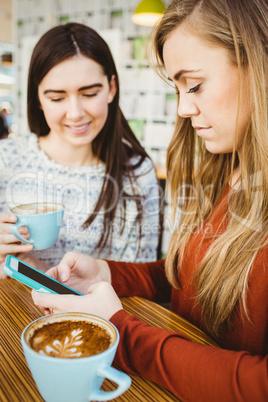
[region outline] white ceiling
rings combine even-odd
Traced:
[[[12,33],[12,0],[0,0],[0,42],[4,42],[11,43],[13,42]]]

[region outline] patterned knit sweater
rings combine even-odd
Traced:
[[[95,248],[105,227],[112,224],[103,220],[103,210],[99,213],[94,221],[86,230],[82,230],[82,225],[93,210],[100,193],[105,173],[105,165],[101,163],[94,166],[86,166],[76,167],[59,165],[52,160],[38,147],[38,140],[36,134],[27,134],[0,141],[0,211],[7,211],[15,205],[37,202],[56,202],[65,204],[64,220],[56,244],[49,249],[31,252],[34,256],[50,265],[56,265],[65,253],[72,250],[98,257],[127,261],[150,261],[156,259],[156,252],[158,241],[159,207],[158,185],[152,163],[147,157],[140,167],[135,170],[136,178],[135,189],[143,198],[142,208],[143,218],[141,224],[141,239],[136,221],[138,212],[135,201],[126,198],[126,213],[125,228],[123,232],[120,231],[120,218],[122,211],[122,205],[119,197],[115,220],[112,225],[112,236],[111,247],[107,246],[100,254]],[[124,190],[130,194],[132,190],[128,179],[124,177]],[[133,157],[129,163],[137,163],[139,157]]]

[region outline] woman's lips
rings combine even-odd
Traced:
[[[81,134],[85,133],[88,129],[90,125],[90,123],[83,123],[85,124],[75,125],[77,126],[71,125],[66,125],[66,126],[72,133],[77,134]]]
[[[194,128],[196,131],[197,135],[203,135],[207,130],[211,129],[211,125],[210,127],[206,127],[194,126]]]

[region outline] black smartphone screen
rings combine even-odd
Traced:
[[[59,294],[69,294],[80,295],[80,293],[76,292],[76,291],[64,286],[63,284],[54,280],[48,276],[39,272],[20,262],[19,263],[18,268],[18,272],[43,285]]]

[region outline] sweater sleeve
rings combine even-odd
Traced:
[[[169,302],[171,298],[171,286],[168,281],[165,273],[164,264],[164,260],[159,260],[159,261],[148,263],[127,263],[123,262],[107,261],[111,270],[112,284],[119,297],[134,296],[139,296],[160,303]]]
[[[152,161],[147,157],[141,162],[141,156],[134,155],[129,161],[129,164],[133,166],[130,173],[130,177],[124,177],[122,193],[118,200],[122,204],[118,206],[116,218],[113,223],[113,246],[114,250],[110,258],[121,261],[129,261],[137,263],[155,261],[157,258],[157,254],[160,230],[160,199],[159,188],[155,170]],[[120,211],[124,204],[124,214],[121,215]],[[122,228],[122,223],[121,218],[124,218],[124,228]]]
[[[115,363],[130,373],[144,377],[171,391],[179,398],[184,401],[228,402],[233,401],[250,402],[254,401],[263,402],[268,400],[268,355],[264,356],[253,355],[243,351],[237,352],[194,343],[182,335],[159,328],[152,327],[120,309],[110,320],[118,328],[120,335],[120,342],[116,356]]]

